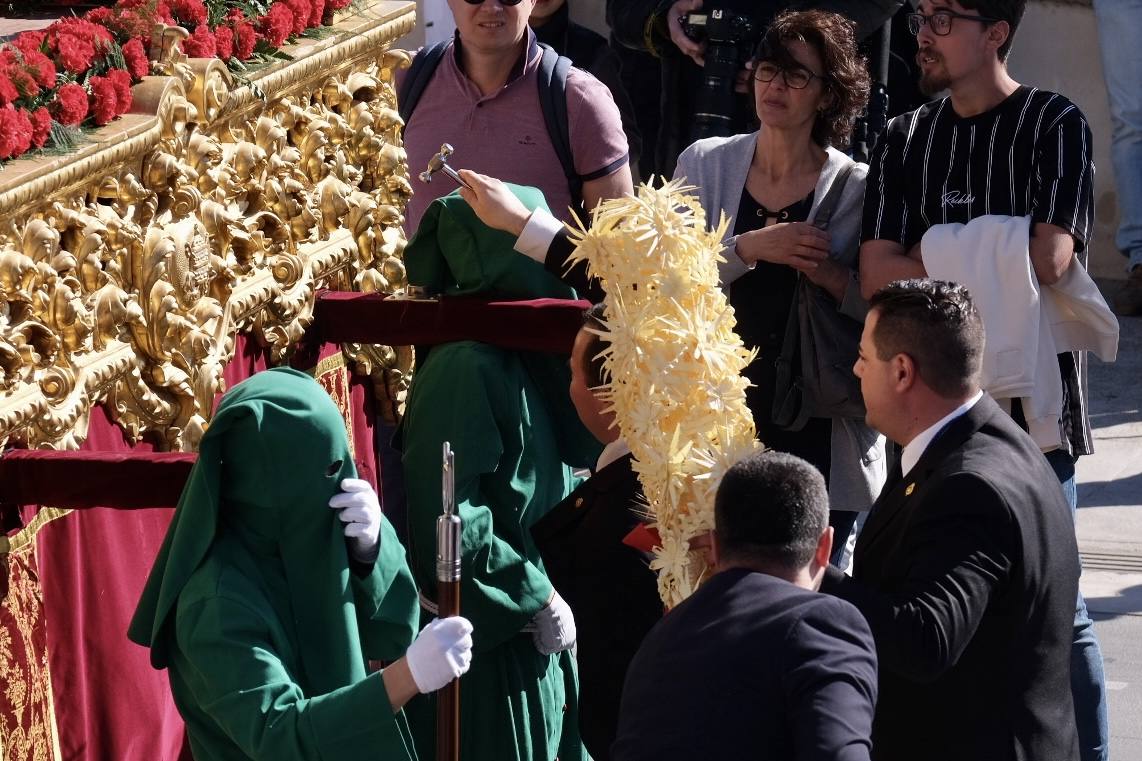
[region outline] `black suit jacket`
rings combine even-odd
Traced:
[[[646,638],[631,665],[623,693],[618,736],[611,753],[616,761],[726,760],[805,761],[867,761],[876,693],[876,659],[871,634],[859,612],[846,602],[796,586],[773,576],[742,569],[718,572],[682,603],[667,613]],[[914,758],[925,758],[921,748]]]
[[[575,249],[570,239],[570,235],[565,227],[560,229],[550,243],[545,256],[544,267],[563,282],[575,289],[579,297],[595,304],[603,301],[605,294],[598,279],[589,277],[587,273],[586,262],[581,261],[568,268],[568,259]]]
[[[991,759],[1066,761],[1079,758],[1069,680],[1070,654],[1079,569],[1073,521],[1056,477],[1033,441],[986,395],[939,434],[905,478],[887,483],[857,541],[852,579],[830,568],[822,588],[855,604],[869,621],[880,657],[880,696],[873,736],[874,758],[889,761]]]
[[[605,761],[615,735],[622,684],[628,667],[644,636],[662,615],[662,605],[657,592],[657,580],[642,553],[622,543],[623,538],[639,523],[638,514],[646,509],[641,486],[631,467],[632,457],[628,455],[607,465],[588,479],[531,528],[551,582],[572,609],[576,623],[581,737],[594,760]]]

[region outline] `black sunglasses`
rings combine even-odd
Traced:
[[[499,0],[500,3],[505,6],[514,6],[519,4],[523,0]],[[478,5],[482,4],[485,0],[465,0],[466,3],[472,5]]]
[[[907,15],[908,30],[914,35],[918,35],[923,26],[928,25],[936,36],[945,36],[950,33],[953,19],[963,19],[987,24],[998,23],[1001,19],[972,15],[963,14],[951,11],[937,11],[929,15],[925,15],[921,13],[911,13]]]

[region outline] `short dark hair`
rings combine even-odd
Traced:
[[[787,49],[790,42],[801,41],[815,49],[822,59],[825,89],[832,95],[831,102],[818,114],[812,129],[812,138],[818,145],[842,148],[848,145],[854,122],[866,106],[870,91],[870,78],[865,60],[858,54],[855,24],[840,14],[815,10],[811,11],[786,11],[775,18],[758,45],[753,61],[771,61],[783,67],[801,66]]]
[[[750,455],[727,470],[718,488],[715,499],[715,528],[720,552],[725,558],[755,563],[772,564],[795,571],[805,567],[813,557],[821,535],[828,523],[829,506],[826,486],[822,474],[805,460],[789,454],[767,450]]]
[[[1014,39],[1015,33],[1026,10],[1026,0],[957,0],[963,8],[976,11],[978,15],[1007,22],[1009,26],[1009,33],[1004,43],[997,51],[999,61],[1006,61]]]
[[[878,318],[872,339],[879,359],[887,360],[899,354],[906,354],[912,358],[920,377],[929,388],[944,398],[962,397],[978,386],[985,339],[984,326],[968,291],[964,286],[950,282],[925,278],[895,281],[878,290],[869,301],[869,310],[877,312]]]
[[[607,381],[604,364],[604,358],[599,354],[604,350],[606,341],[595,331],[606,331],[604,303],[597,303],[584,311],[583,325],[581,330],[586,330],[589,336],[581,361],[583,362],[582,369],[589,388],[596,388],[605,385]]]

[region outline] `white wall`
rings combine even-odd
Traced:
[[[1087,117],[1094,137],[1095,185],[1094,193],[1096,202],[1095,233],[1090,251],[1089,269],[1095,277],[1123,279],[1125,260],[1116,250],[1114,239],[1119,217],[1113,171],[1109,151],[1111,128],[1100,57],[1098,36],[1092,9],[1086,5],[1031,2],[1018,31],[1009,61],[1009,71],[1019,82],[1059,92],[1077,104]]]

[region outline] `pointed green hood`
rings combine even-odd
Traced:
[[[282,622],[295,629],[303,672],[297,679],[310,694],[321,694],[362,679],[366,674],[352,594],[347,549],[340,522],[328,503],[344,478],[356,476],[342,417],[327,393],[309,376],[291,369],[275,368],[250,377],[225,395],[201,443],[198,457],[143,592],[128,633],[132,640],[151,649],[151,662],[157,669],[167,667],[178,597],[210,551],[220,531],[234,536],[248,552],[239,571],[262,581],[277,611],[292,611],[292,621]]]

